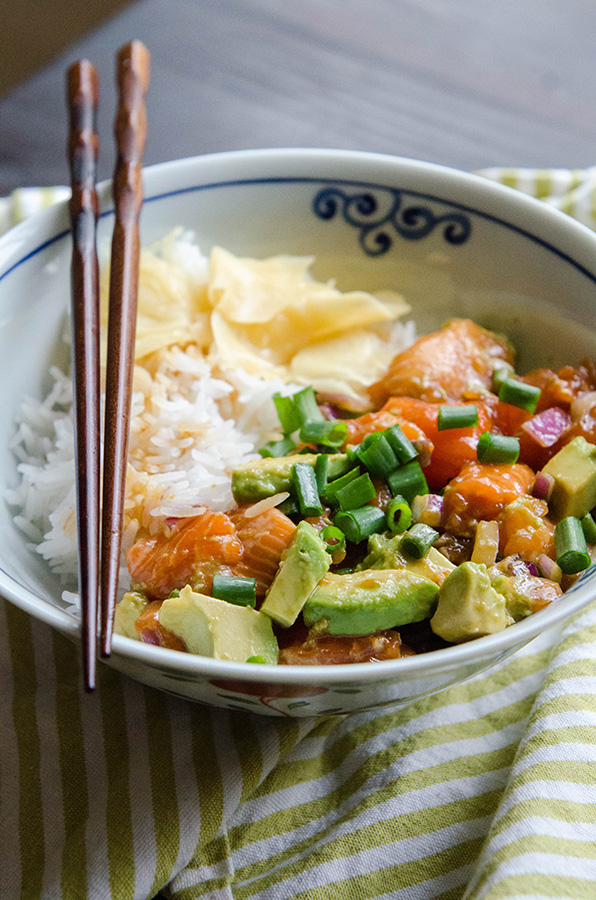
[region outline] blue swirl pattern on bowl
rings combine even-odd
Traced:
[[[373,257],[385,254],[393,245],[394,240],[390,231],[407,240],[419,240],[429,236],[437,227],[443,227],[443,237],[449,244],[458,245],[465,243],[470,236],[472,229],[469,217],[459,212],[435,213],[430,207],[419,204],[406,205],[407,191],[380,187],[376,193],[369,190],[351,194],[337,187],[326,187],[317,192],[313,201],[313,211],[320,219],[330,220],[340,213],[346,223],[359,230],[359,244],[367,255]]]

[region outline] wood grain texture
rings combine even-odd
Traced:
[[[99,146],[95,123],[99,99],[99,85],[96,71],[89,61],[83,60],[70,66],[66,80],[67,107],[69,114],[68,147],[67,155],[71,174],[72,197],[70,203],[72,238],[71,290],[73,367],[75,406],[75,449],[77,480],[77,518],[79,557],[79,584],[82,612],[82,638],[84,683],[88,690],[94,690],[96,670],[98,578],[99,566],[100,474],[100,391],[99,368],[99,269],[96,248],[96,230],[98,214],[98,199],[95,187],[95,177]]]
[[[112,632],[120,563],[122,518],[125,490],[137,306],[140,249],[139,220],[143,199],[141,170],[147,130],[145,98],[149,82],[149,51],[140,41],[133,41],[120,49],[117,59],[118,106],[115,124],[117,155],[113,183],[115,217],[111,252],[104,444],[101,580],[101,630],[100,643],[102,656],[110,656]]]
[[[471,169],[494,164],[581,167],[593,164],[596,156],[596,56],[592,47],[596,26],[596,4],[591,0],[502,0],[493,4],[469,0],[272,0],[142,0],[128,8],[0,102],[0,194],[23,184],[63,183],[61,87],[63,71],[71,60],[84,55],[94,60],[104,85],[110,81],[113,48],[135,34],[151,48],[153,76],[148,108],[151,126],[146,153],[146,163],[213,151],[264,146],[326,146],[396,153]],[[107,133],[115,100],[108,86],[100,115],[100,133]],[[102,155],[99,176],[110,176],[110,154]]]

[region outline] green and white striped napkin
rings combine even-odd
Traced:
[[[95,695],[82,693],[77,648],[58,634],[0,600],[0,897],[4,900],[136,900],[153,897],[161,887],[173,900],[245,900],[398,898],[402,900],[492,900],[596,898],[596,603],[574,618],[560,634],[546,634],[489,673],[400,710],[314,720],[278,720],[201,707],[142,686],[102,666]],[[485,173],[562,208],[596,228],[596,172],[500,170]]]

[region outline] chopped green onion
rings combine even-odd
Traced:
[[[419,523],[411,528],[404,536],[401,543],[402,548],[411,556],[416,559],[421,559],[426,555],[439,535],[437,531],[429,526]]]
[[[266,664],[266,661],[262,656],[258,655],[254,655],[246,659],[246,663],[255,664]]]
[[[439,406],[438,415],[438,430],[458,429],[472,427],[478,425],[478,409],[476,405],[470,404],[462,406],[451,406],[443,405]]]
[[[330,502],[336,502],[336,496],[338,491],[351,482],[360,476],[360,468],[352,468],[347,473],[340,477],[328,482],[325,493],[326,499]]]
[[[365,505],[376,497],[376,491],[368,473],[365,473],[349,483],[336,492],[336,498],[339,505],[342,510],[350,510],[361,507]]]
[[[587,513],[581,520],[582,529],[587,543],[592,544],[596,544],[596,523],[593,517],[590,513]]]
[[[392,448],[401,465],[405,464],[417,458],[418,452],[411,441],[408,439],[399,425],[395,424],[382,432]]]
[[[330,524],[321,530],[320,535],[321,539],[325,542],[327,551],[333,554],[339,551],[345,550],[346,544],[345,535],[341,529]]]
[[[315,472],[313,466],[307,463],[296,463],[292,468],[292,473],[291,478],[302,516],[307,517],[322,515],[322,507],[317,487],[317,482]]]
[[[494,393],[498,394],[503,383],[506,379],[511,377],[512,369],[507,367],[502,367],[494,370],[492,377],[492,389]]]
[[[348,431],[348,427],[346,422],[341,420],[325,421],[314,421],[310,420],[304,423],[300,431],[300,440],[306,443],[313,443],[333,448],[338,448],[345,442]]]
[[[410,507],[402,496],[395,496],[387,505],[385,512],[386,520],[388,529],[394,533],[401,533],[407,530],[410,526],[412,522],[412,512]]]
[[[321,454],[316,457],[314,468],[319,495],[324,495],[327,484],[327,481],[329,464],[329,460],[328,456],[324,454]]]
[[[300,413],[294,401],[293,397],[286,397],[282,396],[278,393],[273,395],[273,399],[284,435],[289,435],[298,430],[302,423]]]
[[[265,444],[258,452],[263,458],[282,457],[291,453],[296,447],[295,442],[288,437],[278,441],[271,441]]]
[[[412,460],[395,471],[388,476],[387,480],[393,496],[396,497],[401,495],[410,504],[415,496],[429,493],[428,484],[418,461]]]
[[[587,568],[591,564],[591,559],[587,549],[586,539],[579,518],[570,516],[561,520],[555,527],[556,561],[564,574],[575,574]]]
[[[531,413],[535,411],[541,392],[540,388],[512,378],[506,378],[502,383],[499,392],[499,400],[504,403],[517,407]]]
[[[372,474],[384,478],[399,466],[399,461],[389,442],[382,432],[375,432],[367,437],[356,450],[357,456]]]
[[[383,531],[386,526],[385,514],[377,507],[371,505],[348,511],[340,512],[335,516],[334,523],[345,535],[347,539],[354,543],[359,543],[374,534]]]
[[[175,589],[171,591],[171,592],[168,599],[173,598],[178,598],[180,595],[180,589]]]
[[[292,396],[300,419],[300,425],[304,425],[306,422],[325,421],[324,417],[318,406],[314,389],[310,385]]]
[[[237,605],[255,608],[256,604],[256,580],[253,578],[215,574],[213,578],[212,593],[212,597]]]
[[[284,514],[289,517],[296,516],[300,514],[300,509],[297,500],[291,496],[277,505],[277,509]]]
[[[485,432],[479,437],[477,448],[477,458],[480,462],[512,464],[516,462],[519,456],[520,446],[518,438]]]

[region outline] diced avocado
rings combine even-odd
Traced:
[[[562,448],[544,467],[543,471],[554,478],[554,486],[549,505],[550,512],[557,520],[570,516],[582,518],[596,505],[596,445],[589,443],[583,436],[578,436]]]
[[[433,632],[447,641],[457,643],[501,631],[514,620],[507,613],[505,597],[492,587],[487,568],[484,564],[465,562],[456,568],[446,579],[440,589],[437,609],[430,622]]]
[[[180,591],[180,596],[165,599],[160,609],[159,618],[162,625],[183,640],[190,653],[219,659],[244,662],[252,656],[261,656],[267,663],[276,664],[278,660],[278,647],[270,619],[258,611],[194,592],[189,585]]]
[[[296,454],[291,456],[275,458],[255,459],[239,466],[232,472],[232,493],[237,503],[250,502],[255,502],[283,491],[291,491],[291,469],[297,463],[308,463],[314,466],[317,458],[316,454]],[[354,465],[345,454],[329,454],[328,479],[334,479],[346,473]]]
[[[559,585],[545,578],[529,575],[506,575],[500,572],[489,571],[492,585],[496,591],[505,597],[505,603],[508,614],[516,621],[523,619],[557,599],[562,593]]]
[[[506,610],[516,622],[528,616],[533,612],[530,606],[530,598],[523,591],[523,583],[516,583],[516,578],[500,574],[497,577],[492,579],[491,583],[495,590],[504,596],[505,600]]]
[[[283,626],[288,627],[295,622],[305,603],[330,567],[331,557],[317,531],[312,525],[302,520],[298,525],[289,546],[282,554],[279,570],[271,586],[261,607],[261,611]]]
[[[376,534],[369,538],[368,545],[369,552],[358,569],[398,569],[404,567],[416,574],[426,577],[440,586],[455,566],[437,550],[432,547],[424,557],[418,561],[401,550],[401,546],[403,535],[389,537],[384,534]]]
[[[319,630],[332,634],[365,635],[429,618],[434,609],[439,588],[433,581],[405,569],[370,569],[343,575],[327,574],[304,606],[303,615],[305,623],[310,626],[317,623]]]
[[[114,631],[129,638],[137,640],[141,640],[141,635],[135,630],[135,623],[147,604],[147,598],[143,593],[136,591],[132,591],[124,594],[121,600],[116,606],[114,622]]]

